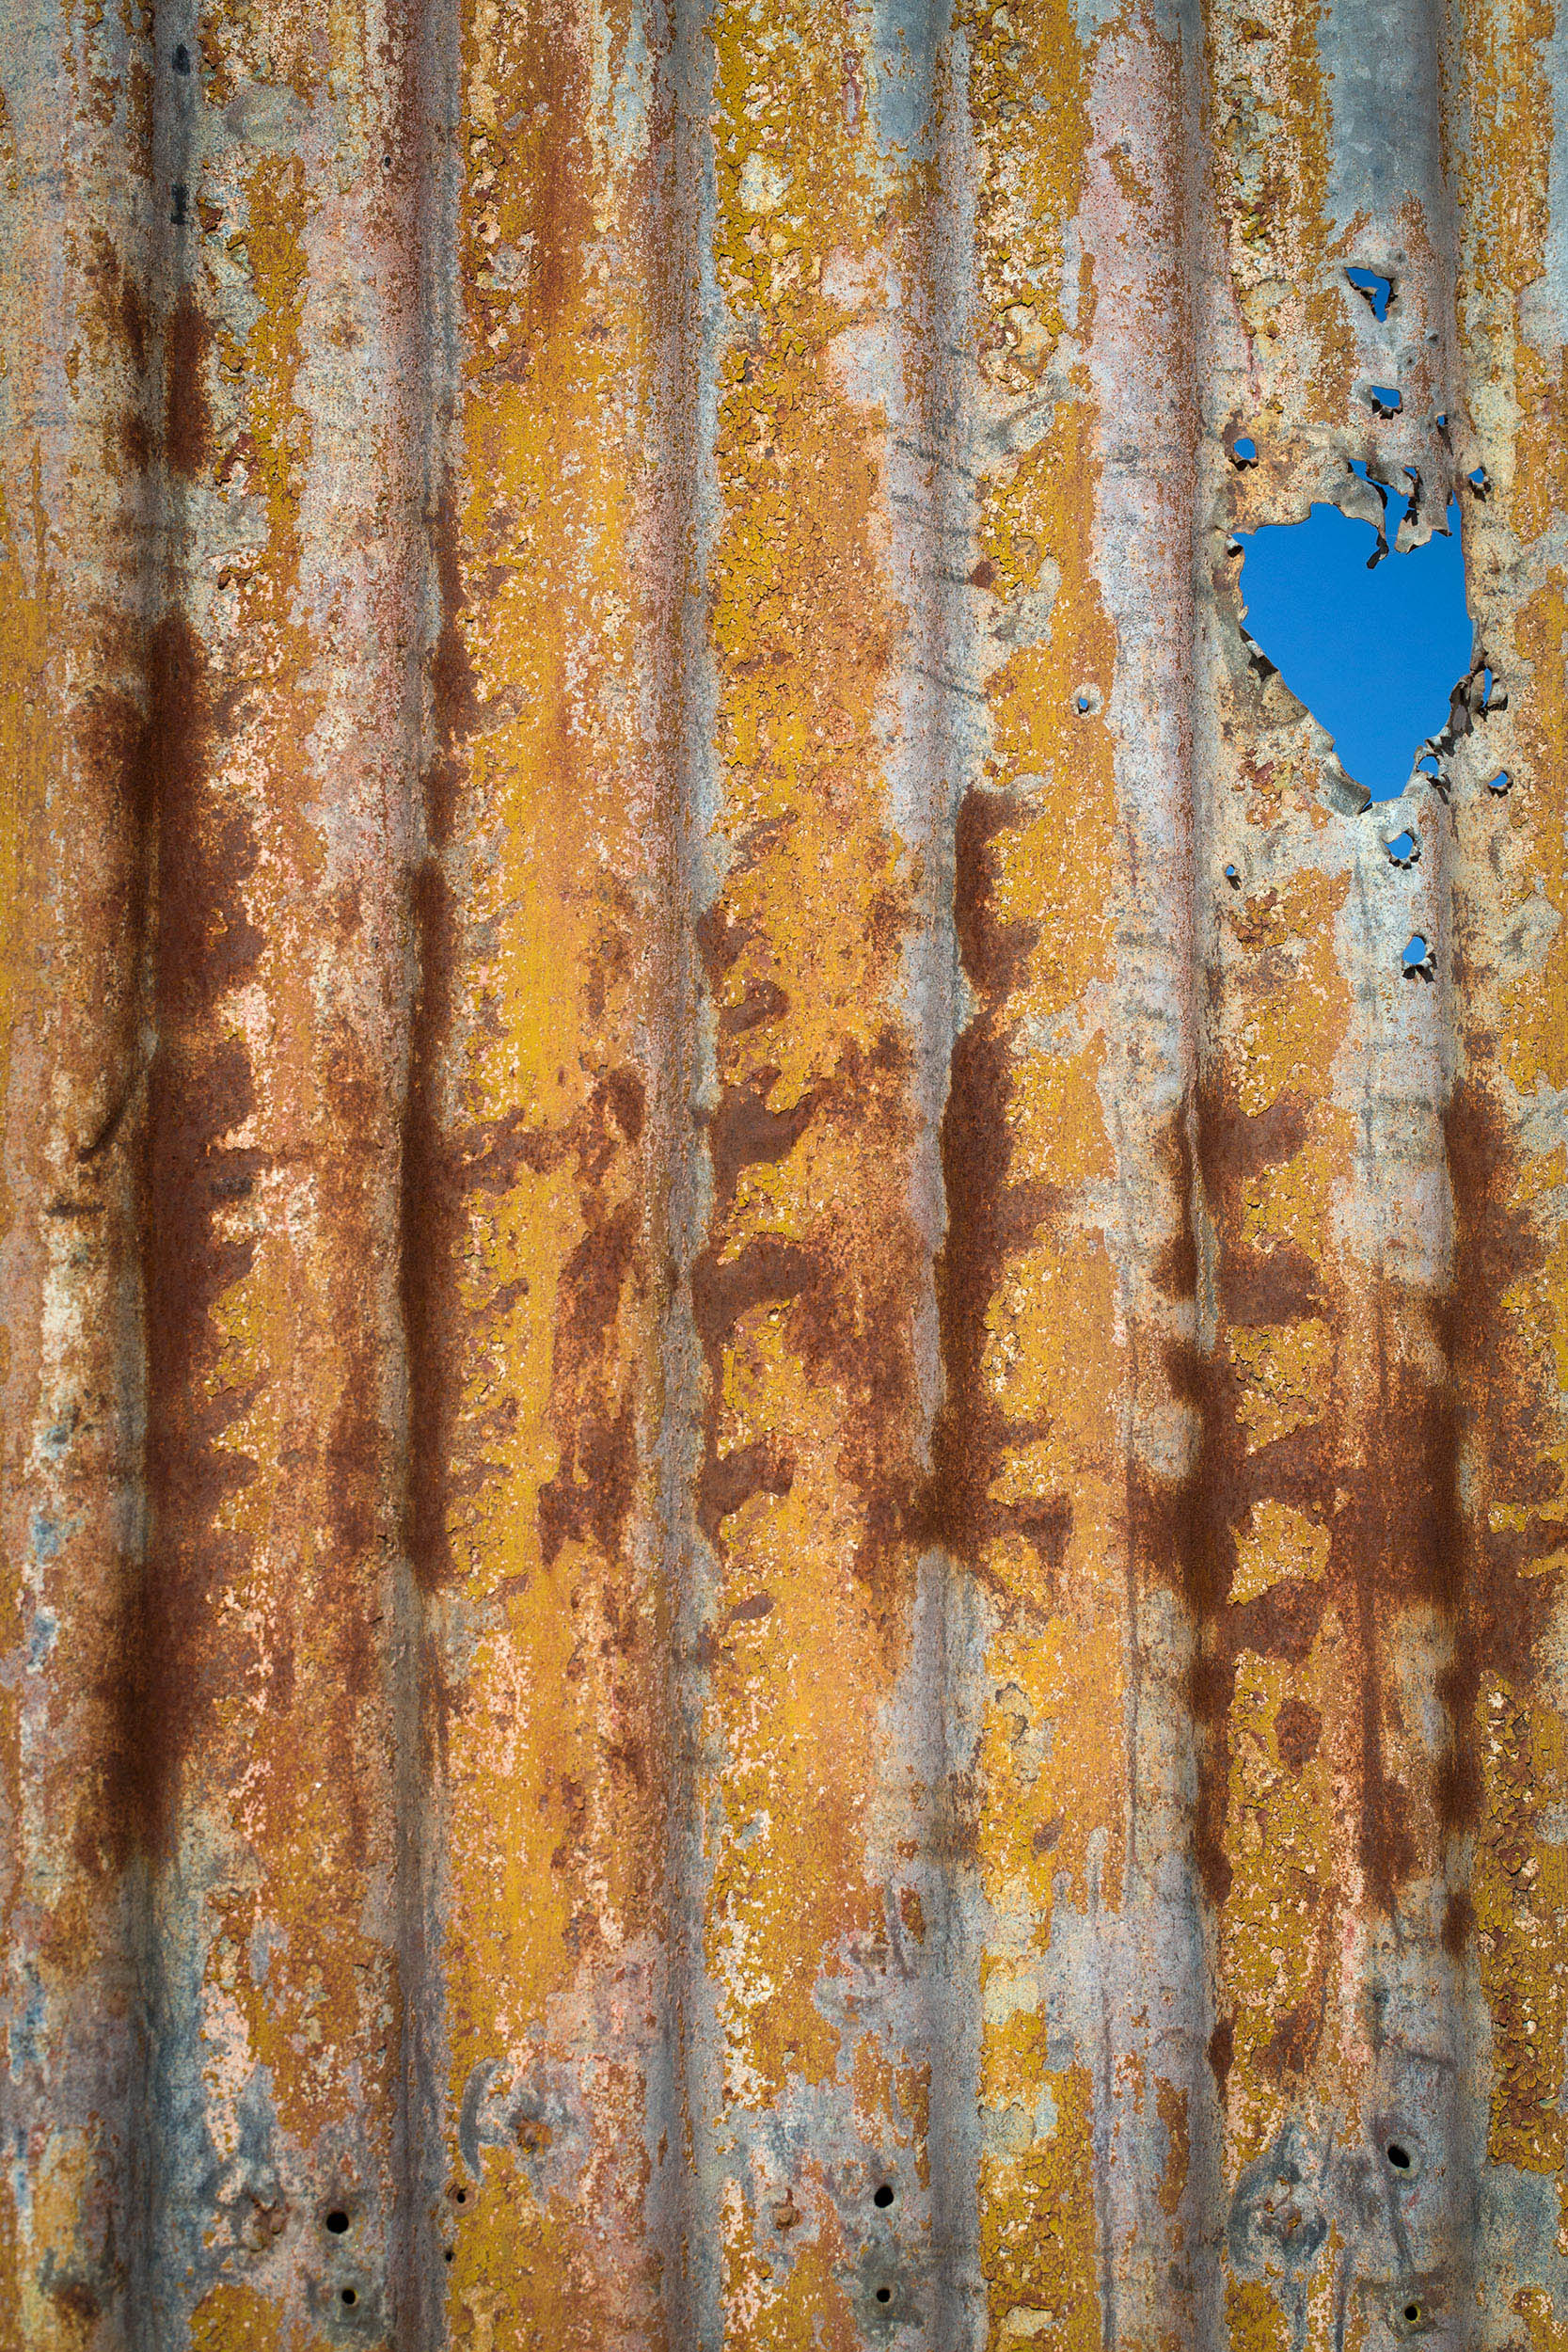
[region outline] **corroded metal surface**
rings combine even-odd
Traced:
[[[1568,2339],[1568,951],[1566,947],[1568,70],[1551,7],[1154,0],[715,1],[280,0],[8,0],[0,46],[0,984],[3,1538],[0,2344],[84,2352],[898,2347],[1338,2352],[1396,2341],[1554,2352]],[[1329,500],[1376,519],[1354,460],[1419,475],[1417,539],[1459,498],[1476,655],[1431,775],[1373,809],[1246,637],[1233,534]],[[1383,321],[1347,280],[1353,265],[1392,277]]]

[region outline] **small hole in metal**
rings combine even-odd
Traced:
[[[873,2202],[877,2207],[884,2209],[892,2205],[895,2196],[895,2192],[891,2185],[885,2183],[879,2185],[873,2194]]]
[[[1402,2143],[1396,2141],[1388,2144],[1386,2151],[1387,2161],[1395,2169],[1407,2170],[1411,2169],[1412,2161],[1409,2150]],[[1418,936],[1404,951],[1406,961],[1416,961],[1423,960],[1426,952],[1426,943]],[[1419,949],[1419,954],[1413,957],[1411,949]]]
[[[892,2289],[885,2286],[879,2288],[876,2292],[876,2299],[880,2304],[886,2304],[892,2300]]]
[[[1414,2323],[1420,2319],[1420,2306],[1416,2303],[1409,2303],[1404,2307],[1402,2315],[1406,2322]]]
[[[357,2302],[356,2291],[352,2286],[346,2286],[341,2292],[341,2300],[345,2307],[352,2307]]]
[[[335,2235],[344,2233],[350,2226],[348,2214],[343,2209],[334,2209],[327,2213],[325,2218],[325,2225],[327,2231]]]

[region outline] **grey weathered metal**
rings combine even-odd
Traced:
[[[1558,2352],[1568,2328],[1565,1142],[1565,60],[1551,7],[800,0],[401,0],[6,1],[0,256],[0,958],[5,2066],[0,2074],[0,2345],[241,2352],[397,2347],[1359,2347],[1393,2339]],[[1374,808],[1244,635],[1232,533],[1375,496],[1350,464],[1420,478],[1415,538],[1459,498],[1477,652],[1433,777]],[[1393,281],[1380,320],[1346,271]]]

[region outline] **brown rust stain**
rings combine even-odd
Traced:
[[[263,944],[245,905],[245,886],[257,867],[257,841],[243,812],[213,792],[209,770],[214,700],[201,648],[188,624],[170,613],[153,634],[147,722],[131,788],[156,873],[152,997],[158,1041],[149,1071],[141,1184],[142,1276],[146,1336],[148,1529],[144,1558],[130,1565],[134,1595],[123,1645],[112,1776],[122,1835],[139,1843],[161,1846],[172,1827],[182,1763],[239,1664],[217,1640],[215,1603],[248,1546],[218,1524],[223,1502],[254,1473],[255,1463],[222,1442],[249,1400],[213,1384],[222,1348],[211,1311],[254,1262],[255,1241],[232,1229],[231,1205],[245,1200],[264,1164],[261,1152],[230,1140],[256,1107],[249,1055],[228,999],[256,973]]]

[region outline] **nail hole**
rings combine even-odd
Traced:
[[[329,2211],[325,2217],[325,2225],[327,2231],[335,2234],[341,2234],[349,2229],[349,2215],[341,2208]]]
[[[191,61],[189,50],[184,43],[181,41],[174,49],[172,60],[174,71],[181,75],[188,75],[191,71]]]
[[[1078,716],[1093,715],[1101,708],[1101,698],[1099,688],[1092,686],[1082,686],[1076,690],[1072,697],[1072,707]]]
[[[1232,889],[1239,890],[1241,886],[1241,876],[1238,869],[1234,864],[1227,864],[1224,869],[1225,878]]]
[[[1409,2149],[1399,2141],[1388,2143],[1386,2153],[1390,2166],[1399,2170],[1410,2170],[1412,2164]],[[1426,942],[1417,934],[1403,952],[1406,964],[1423,960],[1426,954]],[[1412,955],[1415,949],[1419,953]]]
[[[341,2300],[345,2307],[352,2307],[357,2302],[356,2291],[352,2286],[346,2286],[341,2290]]]
[[[1233,463],[1241,469],[1258,464],[1258,453],[1255,441],[1249,437],[1239,437],[1232,445],[1231,453]]]
[[[1385,845],[1391,863],[1400,867],[1408,867],[1418,860],[1420,852],[1418,839],[1407,829]]]
[[[1402,408],[1402,394],[1400,388],[1372,385],[1369,387],[1369,396],[1374,411],[1381,416],[1388,418],[1399,414]]]
[[[891,2288],[884,2286],[876,2290],[876,2300],[880,2304],[888,2304],[892,2298],[892,2292]]]
[[[1511,787],[1512,779],[1508,771],[1500,771],[1487,781],[1487,789],[1496,796],[1500,797],[1506,795]]]
[[[879,2185],[873,2194],[873,2203],[879,2208],[885,2209],[894,2203],[895,2193],[891,2185],[885,2183]]]

